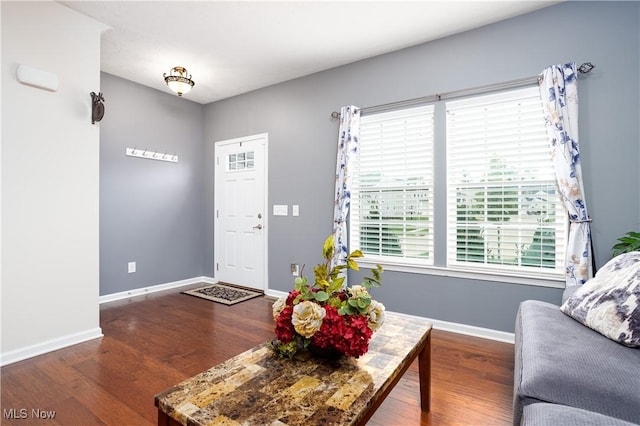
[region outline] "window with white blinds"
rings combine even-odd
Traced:
[[[555,276],[562,274],[566,240],[566,215],[557,192],[553,167],[550,156],[540,96],[536,87],[446,102],[447,190],[447,266],[466,269],[499,272],[518,271],[518,275]]]
[[[353,176],[350,218],[350,244],[352,249],[360,249],[369,259],[385,263],[416,265],[431,265],[433,261],[433,139],[434,105],[429,105],[404,110],[362,116],[360,124],[359,151]]]

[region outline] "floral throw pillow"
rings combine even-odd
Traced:
[[[601,269],[597,272],[596,276],[588,281],[562,304],[561,311],[588,327],[617,342],[630,347],[640,347],[640,252],[636,251],[619,255],[611,260]]]

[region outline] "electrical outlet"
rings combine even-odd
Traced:
[[[136,271],[136,262],[128,262],[128,273],[135,273]]]
[[[293,263],[290,264],[290,269],[292,276],[299,276],[300,273],[299,266],[300,265]]]

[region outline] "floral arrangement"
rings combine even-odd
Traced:
[[[368,344],[372,335],[384,322],[384,305],[372,299],[368,290],[381,285],[382,266],[378,265],[372,271],[373,277],[365,277],[360,285],[349,287],[344,285],[345,278],[340,274],[346,269],[360,270],[354,259],[364,257],[360,251],[356,250],[349,254],[344,265],[329,267],[334,253],[334,243],[333,236],[329,236],[324,243],[323,250],[324,262],[314,268],[315,281],[311,286],[303,275],[294,280],[294,290],[277,300],[273,305],[273,316],[276,323],[275,333],[277,337],[270,344],[273,350],[281,356],[291,357],[299,351],[311,346],[328,350],[334,350],[348,357],[358,357],[368,352]]]

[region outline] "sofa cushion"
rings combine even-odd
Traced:
[[[610,260],[595,276],[577,290],[563,303],[561,310],[572,318],[617,342],[632,347],[640,347],[640,252],[630,252],[618,256]]]
[[[523,426],[605,426],[633,426],[637,423],[632,423],[589,411],[572,407],[556,404],[542,403],[530,404],[524,408],[521,424]]]
[[[640,349],[627,347],[614,342],[563,314],[558,306],[545,302],[530,300],[521,303],[517,316],[515,334],[514,407],[514,424],[519,425],[523,407],[532,403],[547,402],[571,406],[634,422],[640,422]]]

